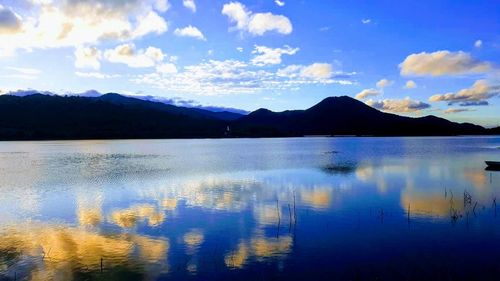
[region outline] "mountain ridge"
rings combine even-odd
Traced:
[[[64,96],[37,94],[22,96],[0,95],[0,140],[74,139],[158,138],[213,138],[236,137],[297,137],[307,135],[341,135],[402,136],[496,134],[499,128],[488,129],[469,123],[457,123],[432,115],[421,117],[408,117],[382,112],[348,96],[328,97],[308,109],[277,112],[262,108],[245,115],[229,112],[215,112],[197,108],[190,108],[139,99],[114,93],[110,93],[95,97]]]

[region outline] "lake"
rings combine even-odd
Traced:
[[[486,171],[484,160],[500,160],[500,137],[347,138],[155,140],[0,142],[0,280],[341,280],[500,280],[500,183],[500,172]]]

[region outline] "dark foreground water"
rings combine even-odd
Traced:
[[[500,137],[472,137],[468,138],[307,138],[285,139],[73,141],[35,142],[0,142],[0,280],[295,280],[500,280],[500,205],[500,172],[485,171],[484,160],[500,160]]]

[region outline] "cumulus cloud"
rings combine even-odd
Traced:
[[[419,101],[413,100],[408,97],[402,99],[386,99],[377,101],[371,100],[366,101],[366,104],[380,110],[389,112],[400,113],[407,113],[414,112],[429,108],[430,106],[429,104]]]
[[[315,63],[306,66],[302,65],[290,65],[282,69],[279,69],[277,73],[279,76],[293,78],[300,78],[307,79],[320,80],[324,81],[330,79],[334,74],[332,65],[327,63]]]
[[[371,23],[371,19],[363,19],[360,21],[364,24],[368,24]]]
[[[476,40],[474,44],[474,47],[479,48],[481,48],[483,43],[482,40]]]
[[[189,26],[179,29],[180,28],[175,29],[174,34],[178,36],[185,37],[191,37],[200,40],[206,40],[206,39],[202,32],[197,28],[190,25]]]
[[[433,76],[452,75],[471,74],[484,73],[494,69],[491,63],[482,61],[475,59],[468,53],[460,51],[456,52],[445,51],[438,51],[431,53],[422,52],[417,54],[412,54],[406,57],[406,58],[399,66],[401,75],[407,76],[411,75],[420,76]]]
[[[12,52],[18,49],[31,50],[37,48],[76,47],[86,45],[94,45],[106,40],[118,41],[133,40],[149,34],[161,34],[168,30],[167,22],[157,13],[167,10],[168,2],[163,0],[124,0],[120,1],[112,0],[63,0],[59,1],[32,1],[28,8],[21,10],[22,14],[18,15],[10,9],[4,7],[0,8],[0,42],[10,42],[0,46],[2,53]]]
[[[110,62],[117,63],[122,63],[134,68],[139,68],[152,67],[163,60],[165,56],[161,50],[157,48],[153,47],[149,47],[146,49],[135,50],[135,44],[130,43],[124,44],[118,46],[113,49],[109,49],[104,52],[104,58]]]
[[[298,65],[276,72],[255,68],[253,64],[237,60],[210,60],[199,64],[187,66],[175,73],[166,74],[158,72],[136,76],[132,81],[138,84],[148,85],[160,89],[167,89],[172,91],[192,93],[202,95],[213,95],[251,93],[260,92],[266,90],[287,91],[296,90],[304,85],[327,84],[337,83],[340,84],[348,84],[353,83],[347,80],[336,80],[332,78],[332,72],[331,67],[326,67],[321,63],[304,66]]]
[[[477,80],[470,88],[462,89],[455,93],[437,94],[430,97],[428,101],[432,102],[446,101],[449,105],[458,103],[462,106],[481,105],[487,105],[487,99],[500,95],[500,86],[490,86],[486,80]]]
[[[449,108],[444,111],[445,114],[450,114],[462,112],[469,111],[473,111],[473,110],[466,108]]]
[[[154,3],[154,7],[157,11],[162,12],[162,13],[167,11],[170,7],[170,2],[169,4],[168,0],[156,0]]]
[[[283,48],[271,48],[264,46],[255,45],[255,47],[252,53],[257,55],[251,60],[252,64],[259,66],[270,65],[280,64],[282,62],[281,55],[293,55],[299,51],[299,48],[292,48],[286,44]]]
[[[289,19],[282,15],[275,15],[271,13],[254,13],[248,10],[244,5],[239,2],[231,2],[224,5],[222,10],[222,14],[227,16],[231,22],[236,23],[235,29],[248,32],[253,35],[261,36],[268,32],[274,31],[283,34],[290,34],[293,29],[292,25]]]
[[[377,89],[371,88],[362,90],[362,91],[355,95],[355,98],[361,100],[371,97],[381,95],[383,94],[383,89],[393,84],[395,82],[387,79],[380,79],[376,84]]]
[[[150,33],[160,34],[167,31],[167,24],[164,19],[155,12],[152,11],[144,16],[139,16],[138,19],[139,23],[135,29],[132,33],[132,38],[139,38],[144,36]]]
[[[380,80],[376,83],[376,85],[377,87],[381,89],[382,89],[391,85],[395,82],[387,79],[382,79]]]
[[[156,70],[158,73],[165,74],[174,74],[178,72],[177,67],[172,63],[164,63],[156,66]]]
[[[377,96],[382,94],[383,93],[379,90],[375,89],[365,89],[363,90],[357,94],[356,94],[355,98],[361,100],[365,99],[368,97]]]
[[[404,88],[409,89],[413,89],[417,87],[417,84],[412,80],[408,80],[405,84]]]
[[[22,26],[22,20],[20,16],[15,13],[10,9],[6,8],[1,5],[0,6],[0,34],[9,34],[18,32],[21,28]]]
[[[331,64],[325,63],[315,63],[308,66],[307,66],[301,70],[301,76],[307,78],[317,79],[319,80],[328,79],[332,77],[333,73],[333,69]]]
[[[285,2],[284,1],[276,0],[275,0],[275,4],[279,6],[280,7],[281,7],[285,6]]]
[[[194,0],[183,0],[183,6],[192,11],[193,13],[196,12],[196,5]]]
[[[74,63],[76,68],[91,68],[96,70],[100,68],[100,59],[102,58],[102,54],[101,51],[94,47],[77,47],[74,52],[75,58],[75,63]]]

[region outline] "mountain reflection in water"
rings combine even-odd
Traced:
[[[484,159],[500,158],[500,151],[490,148],[499,146],[500,138],[321,138],[238,140],[20,142],[0,143],[0,280],[154,280],[173,279],[227,280],[284,279],[393,279],[404,280],[440,279],[489,280],[500,273],[500,258],[500,233],[496,202],[499,192],[500,173],[484,171]]]

